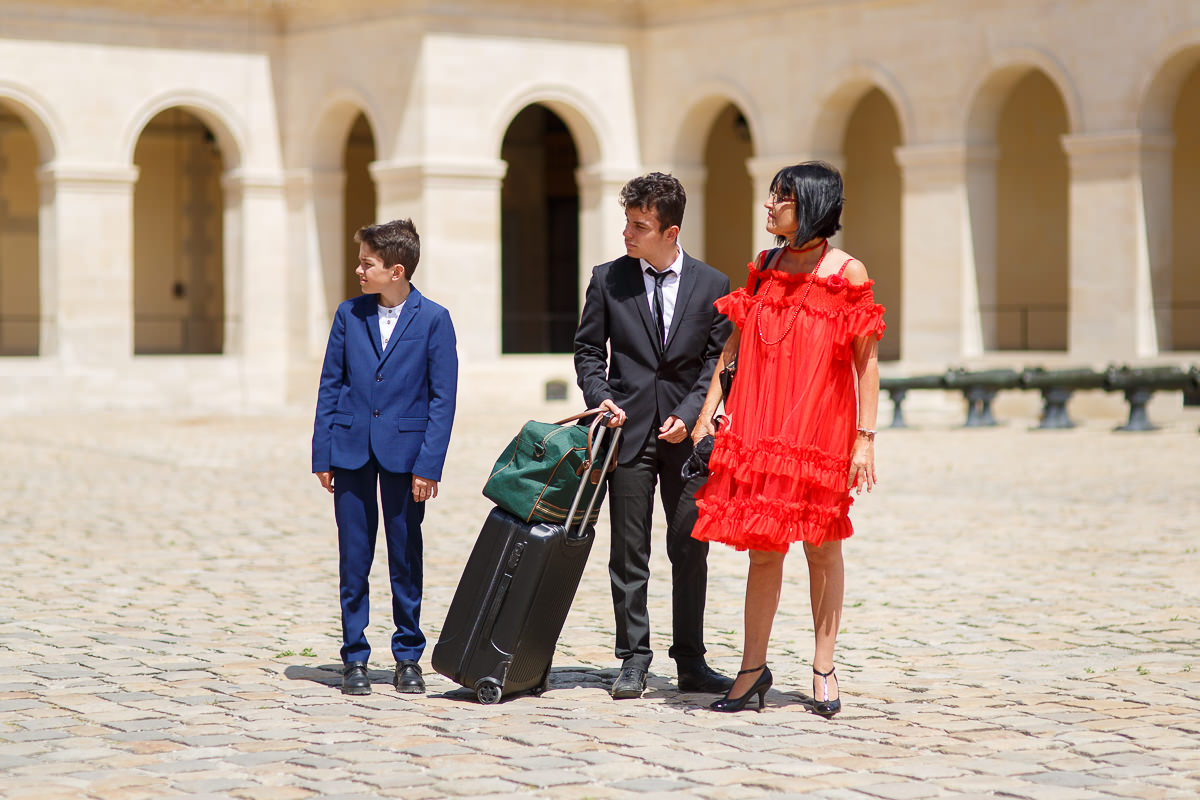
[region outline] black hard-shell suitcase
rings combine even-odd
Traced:
[[[522,692],[540,693],[546,689],[554,650],[577,589],[594,539],[594,527],[588,523],[599,492],[594,491],[574,530],[552,523],[527,523],[497,506],[489,513],[465,567],[432,656],[433,670],[473,691],[480,703],[491,704],[506,696]],[[604,481],[621,431],[598,426],[600,431],[611,430],[612,436],[596,435],[591,457],[593,465],[605,450],[599,479]],[[575,519],[589,471],[583,477],[566,520]]]

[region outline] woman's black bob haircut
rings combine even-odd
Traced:
[[[798,227],[791,241],[785,236],[776,236],[777,245],[789,244],[796,248],[816,238],[830,238],[841,228],[840,219],[844,203],[842,178],[837,169],[825,162],[811,161],[783,168],[774,177],[770,186],[770,193],[777,198],[795,200]]]

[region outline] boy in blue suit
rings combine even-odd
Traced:
[[[342,693],[361,696],[372,692],[366,666],[371,649],[364,634],[369,620],[368,576],[374,556],[378,519],[377,484],[381,501],[391,584],[394,625],[391,646],[396,663],[394,683],[399,692],[420,693],[426,690],[419,663],[426,641],[419,624],[423,572],[421,524],[426,502],[437,495],[454,417],[458,368],[455,333],[448,310],[426,298],[410,283],[420,257],[420,240],[414,225],[407,219],[363,227],[354,235],[359,247],[358,276],[363,295],[341,303],[335,313],[320,378],[312,445],[312,468],[324,488],[333,494],[338,533],[343,674]]]

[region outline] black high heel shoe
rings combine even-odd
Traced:
[[[761,674],[754,682],[748,691],[738,698],[731,698],[727,692],[725,697],[714,702],[709,707],[714,710],[724,712],[736,712],[745,710],[751,697],[757,694],[759,702],[757,711],[761,712],[765,704],[765,695],[767,691],[773,684],[773,676],[765,663],[758,668],[738,671],[738,675],[750,674],[761,670]]]
[[[840,690],[838,699],[829,700],[829,695],[828,678],[834,676],[835,668],[831,668],[828,672],[824,673],[820,672],[813,666],[813,674],[823,678],[823,699],[819,700],[814,696],[813,709],[814,713],[829,719],[841,711],[840,694]]]

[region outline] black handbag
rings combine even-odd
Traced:
[[[736,373],[737,365],[737,357],[735,353],[734,358],[725,365],[718,377],[722,390],[722,394],[723,398],[728,398],[731,390]],[[750,296],[756,296],[761,280],[757,279]],[[770,254],[763,259],[764,266],[770,257]]]
[[[694,478],[707,476],[709,472],[708,463],[715,445],[715,437],[711,434],[705,436],[695,444],[692,452],[684,463],[681,469],[681,476],[685,482]]]

